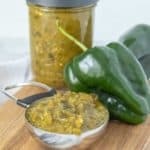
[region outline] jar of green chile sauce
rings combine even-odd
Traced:
[[[33,78],[33,80],[41,82],[53,87],[60,89],[65,87],[64,79],[63,76],[63,72],[65,64],[69,62],[72,58],[82,52],[78,46],[77,46],[58,31],[56,24],[57,19],[63,28],[70,34],[76,38],[84,44],[89,48],[92,46],[93,32],[94,9],[98,0],[39,0],[26,0],[29,7],[30,32],[31,59]]]

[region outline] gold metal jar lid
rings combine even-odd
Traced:
[[[99,1],[97,0],[27,0],[27,4],[31,4],[45,7],[49,7],[62,8],[68,8],[81,7],[90,5],[95,4]]]

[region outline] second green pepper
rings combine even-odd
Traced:
[[[137,58],[142,65],[146,74],[149,80],[150,76],[150,45],[150,26],[145,24],[140,24],[135,26],[129,30],[124,34],[121,36],[119,40],[130,49]]]

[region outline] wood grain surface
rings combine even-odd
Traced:
[[[25,110],[22,108],[18,106],[12,101],[7,101],[4,105],[0,106],[0,150],[45,150],[49,149],[47,148],[36,141],[34,137],[33,138],[27,129],[26,130],[24,119],[24,114]],[[140,125],[136,126],[129,125],[125,124],[115,121],[111,121],[108,126],[106,130],[102,136],[97,138],[97,141],[87,148],[87,150],[150,150],[150,118],[148,118],[146,122]],[[18,97],[21,98],[40,92],[41,92],[41,89],[26,87],[19,91],[17,94]]]

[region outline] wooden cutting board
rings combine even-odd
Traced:
[[[18,106],[13,102],[9,101],[4,104],[5,105],[0,106],[0,150],[47,150],[47,148],[43,146],[34,139],[30,134],[26,128],[24,124],[24,109]],[[90,150],[150,150],[150,117],[149,117],[146,122],[140,125],[136,126],[129,125],[122,123],[114,121],[111,121],[108,126],[104,134],[92,145],[87,149]],[[41,92],[41,90],[36,88],[26,87],[19,91],[17,94],[18,97],[21,98],[40,92]]]

